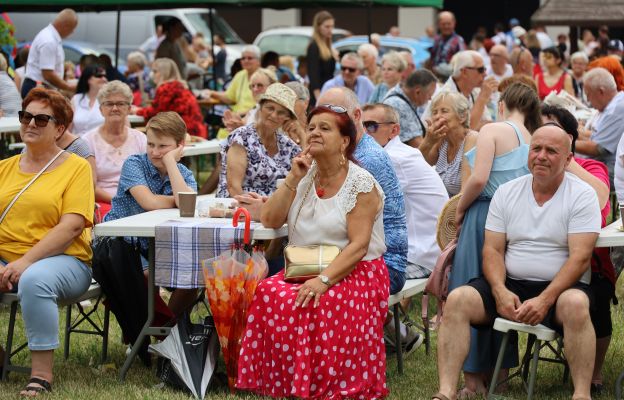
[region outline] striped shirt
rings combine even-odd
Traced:
[[[438,159],[435,166],[436,171],[440,176],[445,186],[450,197],[451,197],[459,193],[461,189],[461,165],[463,158],[464,140],[461,144],[454,159],[449,164],[448,159],[448,141],[444,140],[439,149]]]

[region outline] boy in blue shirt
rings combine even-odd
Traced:
[[[178,207],[178,192],[197,192],[197,184],[191,171],[183,165],[178,162],[182,156],[185,142],[186,126],[181,117],[175,112],[161,112],[150,119],[146,127],[147,141],[147,153],[132,155],[123,164],[117,194],[111,201],[112,209],[105,217],[103,221],[109,221],[134,215],[153,210]],[[176,289],[169,300],[169,307],[175,315],[179,314],[196,299],[197,291],[193,289]],[[143,256],[147,255],[148,243],[147,238],[139,238],[139,243]],[[143,259],[145,268],[147,261]]]

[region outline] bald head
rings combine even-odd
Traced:
[[[56,17],[52,24],[62,38],[65,38],[72,34],[77,26],[78,22],[78,17],[76,13],[73,9],[68,8],[61,11]]]
[[[450,36],[454,32],[456,24],[456,20],[454,14],[448,11],[444,11],[438,14],[438,27],[441,35],[446,36]]]
[[[532,135],[528,160],[529,169],[533,175],[535,182],[541,185],[556,184],[558,185],[563,178],[565,170],[572,158],[571,146],[572,142],[570,137],[564,130],[557,126],[551,125],[539,127]]]

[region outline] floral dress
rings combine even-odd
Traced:
[[[253,125],[239,127],[229,135],[222,146],[221,155],[221,169],[218,188],[216,197],[223,198],[231,197],[227,188],[227,152],[233,144],[240,144],[247,152],[247,168],[242,185],[243,192],[254,192],[266,196],[271,195],[277,188],[277,179],[285,178],[291,167],[291,160],[301,152],[301,148],[286,135],[277,132],[277,142],[278,152],[271,157],[261,142],[254,123]]]
[[[179,81],[169,81],[161,85],[157,88],[155,96],[152,102],[151,106],[140,109],[137,114],[144,117],[148,120],[160,112],[169,111],[177,112],[184,121],[187,127],[187,132],[192,135],[207,138],[207,129],[203,121],[203,116],[201,112],[200,107],[193,93]]]

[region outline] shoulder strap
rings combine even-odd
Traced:
[[[20,192],[16,194],[16,195],[5,209],[0,218],[0,223],[3,221],[8,212],[12,207],[17,200],[36,180],[40,175],[46,171],[49,167],[65,150],[62,150],[57,153],[57,155],[50,160],[29,182]]]
[[[393,92],[386,97],[386,99],[392,97],[397,97],[401,99],[403,101],[408,104],[408,105],[412,110],[416,117],[420,125],[422,130],[422,134],[423,138],[425,137],[426,133],[426,129],[417,111],[417,110],[407,98],[402,94],[397,92]]]
[[[518,138],[519,144],[521,145],[525,144],[525,142],[522,134],[516,124],[510,121],[503,121],[513,128]]]
[[[296,224],[298,220],[301,210],[308,196],[315,179],[316,173],[315,171],[315,175],[311,177],[310,182],[303,197],[300,205],[295,218],[292,229],[289,233],[289,238],[290,238],[294,237],[292,236],[295,230]]]

